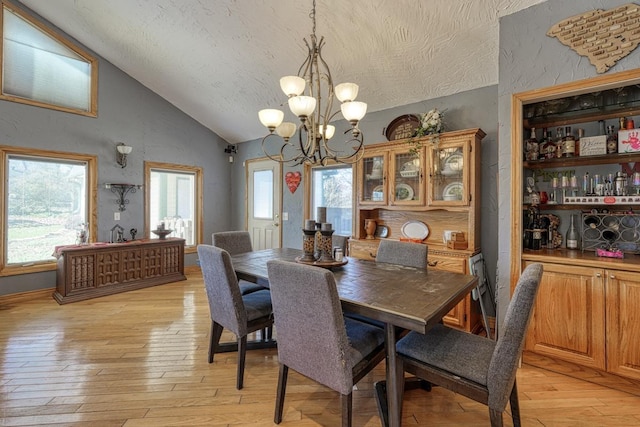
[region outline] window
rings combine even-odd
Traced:
[[[55,269],[55,259],[52,254],[56,246],[75,244],[78,233],[85,224],[89,225],[89,239],[93,241],[96,227],[93,214],[96,198],[95,170],[97,161],[94,156],[87,156],[8,147],[2,147],[3,177],[6,187],[2,201],[3,222],[2,261],[2,273],[7,275]]]
[[[195,251],[195,246],[202,241],[201,229],[202,219],[202,168],[160,163],[145,162],[146,214],[147,234],[154,238],[149,231],[161,224],[167,229],[174,231],[168,236],[184,238],[186,246],[190,247],[186,251]]]
[[[3,39],[2,54],[2,88],[0,99],[18,102],[70,112],[93,116],[97,116],[97,60],[86,52],[59,36],[31,17],[3,1],[2,30]]]
[[[353,178],[352,167],[348,165],[336,165],[334,166],[311,168],[311,199],[309,204],[311,214],[305,217],[315,218],[318,207],[326,207],[326,221],[332,224],[335,234],[351,236],[352,232],[353,210]]]
[[[273,215],[274,211],[273,206],[273,170],[260,170],[254,172],[253,177],[253,218],[265,220],[273,219]]]

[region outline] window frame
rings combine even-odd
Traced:
[[[69,40],[68,38],[53,30],[35,17],[13,3],[7,0],[0,0],[0,36],[0,100],[4,100],[44,108],[76,114],[92,117],[97,117],[98,99],[98,59],[87,51]],[[73,51],[79,56],[86,60],[91,65],[90,104],[90,109],[88,111],[52,104],[46,102],[4,94],[2,89],[4,86],[4,54],[3,50],[4,30],[4,8],[6,8],[69,49]]]
[[[312,188],[313,170],[318,169],[352,168],[352,179],[355,179],[356,173],[356,169],[355,164],[346,164],[334,161],[330,161],[325,165],[313,165],[309,163],[304,163],[304,190],[303,213],[303,218],[316,219],[316,213],[312,211]],[[354,236],[354,228],[356,225],[356,197],[357,192],[354,184],[353,184],[351,205],[352,203],[352,227],[350,236]]]
[[[6,146],[0,146],[0,155],[2,163],[0,189],[0,220],[3,236],[8,236],[7,191],[8,178],[6,165],[9,156],[24,156],[65,161],[85,162],[87,166],[87,217],[89,224],[89,231],[90,241],[94,243],[97,233],[97,166],[98,162],[97,156],[93,155],[47,150]],[[0,277],[55,270],[57,266],[56,260],[48,260],[35,262],[31,265],[6,265],[6,258],[7,251],[5,237],[0,242]]]
[[[144,182],[145,194],[144,213],[145,235],[150,237],[152,224],[150,218],[151,209],[150,205],[151,187],[151,171],[162,171],[176,173],[191,173],[195,175],[194,184],[195,188],[194,193],[195,212],[194,225],[197,228],[194,233],[195,243],[192,245],[185,246],[185,253],[197,253],[197,245],[202,243],[203,237],[203,168],[199,167],[160,162],[144,161]]]

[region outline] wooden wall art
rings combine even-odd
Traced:
[[[610,69],[619,60],[631,53],[640,44],[640,6],[631,3],[607,10],[598,9],[568,18],[552,26],[547,33],[548,36],[557,38],[561,43],[569,47],[580,55],[588,58],[591,64],[595,66],[598,73],[603,73]]]

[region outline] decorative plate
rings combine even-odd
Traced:
[[[445,175],[451,175],[459,173],[463,170],[463,155],[459,153],[456,153],[451,155],[444,160],[442,174]]]
[[[463,186],[462,182],[453,182],[445,187],[443,193],[443,200],[450,201],[455,201],[462,200],[463,190]]]
[[[403,236],[410,239],[423,240],[427,238],[429,234],[429,230],[426,224],[419,221],[412,220],[407,222],[403,224],[401,228],[401,232]]]
[[[375,187],[372,192],[372,201],[382,201],[383,199],[383,185],[379,185]]]
[[[406,184],[402,183],[396,185],[395,196],[396,200],[400,200],[401,201],[406,200],[410,200],[414,197],[414,192],[412,187]]]
[[[398,117],[389,123],[389,125],[382,131],[389,141],[408,138],[412,137],[420,126],[420,119],[417,115],[407,114]]]
[[[376,231],[375,232],[374,237],[384,238],[388,237],[388,234],[389,230],[387,226],[383,225],[377,225]]]

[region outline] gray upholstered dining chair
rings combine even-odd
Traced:
[[[427,263],[428,249],[427,245],[419,243],[395,241],[384,239],[380,241],[375,260],[381,262],[417,268],[427,269]]]
[[[278,336],[278,355],[280,364],[274,421],[278,425],[282,419],[287,378],[289,368],[340,393],[343,426],[350,426],[352,415],[352,387],[385,358],[384,332],[378,328],[343,316],[334,276],[331,271],[317,267],[282,261],[269,261],[267,265],[274,310],[275,326]]]
[[[507,402],[510,401],[513,425],[521,426],[516,381],[516,373],[533,307],[543,270],[542,264],[536,263],[528,266],[523,272],[516,286],[514,294],[508,306],[500,335],[497,341],[467,333],[438,324],[426,334],[411,332],[396,344],[398,358],[401,362],[405,371],[425,380],[441,386],[488,406],[491,426],[503,426],[503,415]]]
[[[208,360],[211,364],[224,327],[236,334],[238,345],[238,363],[236,389],[242,389],[243,384],[247,338],[249,333],[270,328],[273,324],[271,296],[269,290],[262,290],[243,295],[241,293],[229,253],[222,249],[207,245],[198,245],[197,249],[201,264],[206,292],[209,304],[211,320],[211,331]]]
[[[231,255],[254,251],[253,250],[250,235],[248,231],[226,231],[224,232],[216,232],[212,234],[212,245],[225,250]],[[257,291],[267,289],[262,286],[243,280],[238,280],[242,295]]]

